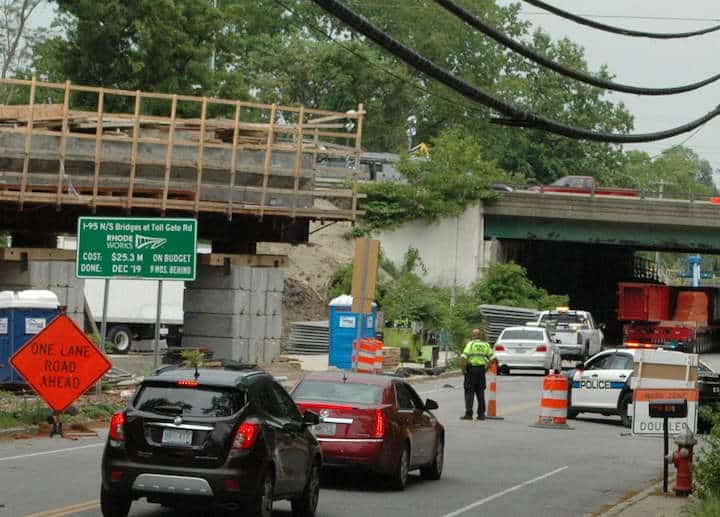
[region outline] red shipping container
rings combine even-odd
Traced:
[[[620,283],[618,295],[618,320],[623,321],[645,321],[656,322],[668,320],[670,315],[670,287],[665,285],[640,283]]]

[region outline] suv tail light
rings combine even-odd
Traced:
[[[384,436],[385,432],[386,418],[384,413],[382,409],[376,409],[376,415],[374,433],[374,437],[378,438],[382,438]]]
[[[110,423],[109,435],[109,439],[113,441],[120,442],[125,441],[124,428],[125,420],[125,416],[124,412],[119,412],[112,415]]]
[[[495,345],[495,351],[505,351],[505,347],[502,345]]]
[[[260,430],[260,425],[255,423],[245,422],[238,427],[233,443],[232,448],[237,450],[248,449],[252,448],[256,441]]]
[[[541,345],[536,347],[536,352],[547,352],[547,346],[543,345]]]
[[[195,388],[199,386],[199,382],[196,380],[182,379],[177,381],[177,385],[180,387]]]

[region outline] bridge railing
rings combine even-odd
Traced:
[[[192,213],[209,212],[232,214],[272,215],[320,219],[355,220],[360,214],[354,178],[358,170],[364,113],[363,104],[346,112],[206,97],[113,89],[31,80],[4,79],[0,85],[0,141],[0,203],[15,203],[20,211],[28,204],[86,205],[93,211],[100,207],[121,207],[129,212],[136,208]],[[317,176],[339,178],[329,187],[316,181]],[[330,202],[315,202],[322,197]]]

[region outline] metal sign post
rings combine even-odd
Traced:
[[[107,336],[107,317],[109,297],[110,279],[105,279],[103,295],[103,303],[101,327],[101,333],[99,347],[98,347],[103,354],[107,353],[105,345]],[[102,383],[98,382],[96,389],[96,395],[100,397],[102,390]]]
[[[663,466],[663,492],[667,494],[668,488],[668,465],[669,443],[669,418],[683,418],[687,416],[688,410],[688,405],[687,400],[653,400],[648,403],[649,416],[652,418],[663,418],[663,439],[664,443]]]
[[[153,359],[154,368],[157,369],[159,361],[159,352],[160,330],[161,320],[162,300],[162,296],[163,282],[161,279],[158,283],[157,299],[156,316],[155,328],[154,343],[154,361]]]

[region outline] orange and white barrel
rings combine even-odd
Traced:
[[[376,357],[376,344],[374,339],[369,339],[365,338],[358,341],[357,354],[357,362],[356,371],[362,373],[374,373]]]
[[[487,371],[486,378],[488,389],[486,400],[486,417],[493,418],[497,417],[497,362],[493,360],[490,365]]]
[[[544,377],[540,408],[540,413],[535,425],[543,427],[557,427],[562,428],[567,427],[567,410],[568,402],[567,398],[568,390],[568,379],[564,375],[558,374],[551,374]]]
[[[374,369],[376,373],[382,372],[384,359],[383,354],[383,341],[376,339],[374,339],[376,348],[375,353],[375,358]]]

